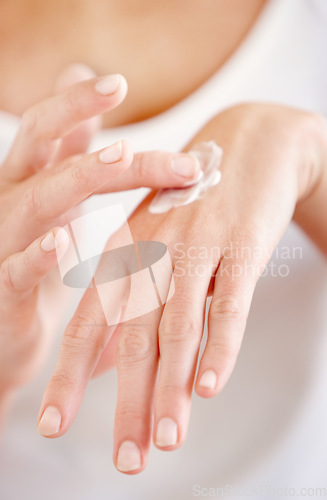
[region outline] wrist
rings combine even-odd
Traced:
[[[327,140],[327,122],[323,116],[313,113],[304,113],[303,119],[300,125],[300,134],[296,136],[297,144],[302,146],[299,150],[301,151],[300,166],[298,173],[298,191],[297,206],[311,199],[319,189],[319,186],[324,182],[324,178],[326,174]]]
[[[311,126],[312,137],[311,136],[314,153],[312,156],[311,178],[307,186],[307,192],[301,197],[298,200],[293,217],[294,221],[299,225],[327,256],[327,121],[322,117],[315,115],[315,121]]]

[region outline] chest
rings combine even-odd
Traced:
[[[63,1],[17,0],[5,0],[0,21],[0,108],[19,115],[30,105],[51,94],[55,77],[64,66],[73,62],[82,62],[90,65],[98,74],[123,73],[129,84],[129,93],[125,102],[116,110],[105,117],[105,126],[116,126],[141,120],[161,112],[180,101],[206,81],[228,58],[251,27],[264,3],[264,0],[215,0],[197,1],[193,0],[174,2],[169,0],[156,2],[124,0],[119,2],[112,0],[89,2]]]

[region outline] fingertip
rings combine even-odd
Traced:
[[[54,229],[55,238],[58,244],[57,249],[56,247],[57,259],[59,262],[61,259],[65,254],[68,249],[70,241],[70,237],[65,229],[61,227],[59,227]]]
[[[120,80],[119,88],[118,88],[120,100],[123,101],[125,98],[128,92],[128,84],[126,79],[123,75],[119,74]]]
[[[195,184],[200,181],[203,176],[203,172],[201,168],[200,164],[197,158],[190,154],[185,153],[181,153],[173,156],[170,161],[170,168],[173,175],[178,178],[182,182],[184,186],[189,186]]]
[[[40,243],[40,246],[43,252],[49,253],[56,250],[59,258],[64,254],[68,247],[69,243],[69,237],[67,232],[63,228],[59,227],[55,227],[43,237]]]
[[[63,247],[69,244],[69,236],[66,230],[62,227],[58,226],[53,229],[53,232],[56,240],[59,246]]]
[[[134,154],[132,148],[132,147],[129,142],[123,139],[121,142],[122,144],[122,159],[123,163],[126,168],[126,169],[130,167],[133,161]]]
[[[195,388],[195,390],[196,394],[202,398],[206,399],[210,399],[217,395],[217,392],[211,389],[203,387],[203,386],[196,385]]]
[[[114,97],[118,100],[115,102],[115,106],[121,103],[125,98],[127,94],[128,89],[128,85],[126,79],[120,74],[111,74],[97,78],[94,87],[95,91],[101,96],[108,97],[116,96]]]
[[[171,452],[177,450],[183,446],[184,440],[179,440],[177,443],[173,444],[165,444],[154,439],[153,442],[153,443],[158,450],[166,452]]]
[[[155,446],[159,449],[163,451],[173,451],[179,448],[182,444],[179,434],[178,425],[174,419],[170,417],[162,417],[158,422],[155,433],[153,439]]]
[[[61,414],[57,408],[53,406],[48,406],[44,411],[37,425],[37,428],[40,434],[44,437],[56,437],[56,436],[60,430],[62,419]]]
[[[144,470],[144,467],[136,469],[137,470],[129,470],[127,471],[119,469],[119,467],[114,462],[114,465],[116,469],[119,473],[124,474],[128,476],[132,475],[136,475],[140,473]]]
[[[215,371],[211,369],[207,369],[201,373],[203,374],[198,374],[196,383],[195,388],[196,393],[201,397],[208,399],[214,397],[217,393],[217,387],[218,379],[217,375]]]
[[[215,389],[217,385],[217,375],[215,371],[210,369],[206,369],[199,378],[198,381],[198,385],[199,387],[203,387],[204,389],[215,390]]]
[[[136,474],[142,471],[145,465],[142,462],[142,457],[140,449],[135,442],[128,440],[124,440],[119,447],[116,459],[114,461],[115,466],[118,471],[127,474]]]
[[[218,370],[207,369],[203,371],[200,369],[196,382],[195,387],[195,391],[201,398],[209,399],[219,394],[224,388],[229,379],[231,372],[227,365],[222,370],[216,371]]]

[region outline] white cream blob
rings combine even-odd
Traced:
[[[159,190],[148,207],[149,212],[155,214],[164,213],[175,207],[187,205],[200,198],[203,193],[209,188],[218,184],[221,179],[221,172],[219,169],[221,163],[223,152],[222,148],[213,141],[197,143],[188,153],[193,155],[199,161],[202,173],[202,175],[196,183],[184,188],[172,188]]]

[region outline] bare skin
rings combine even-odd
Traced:
[[[74,419],[88,382],[95,370],[99,373],[108,369],[113,361],[117,362],[118,381],[113,460],[118,470],[130,474],[139,473],[146,467],[151,439],[159,449],[171,451],[181,446],[186,438],[193,387],[200,397],[209,398],[215,396],[224,388],[233,370],[241,345],[253,293],[258,279],[294,213],[304,212],[313,237],[327,256],[326,204],[327,126],[325,120],[317,115],[275,105],[249,103],[230,108],[220,113],[192,139],[191,145],[204,140],[218,140],[225,152],[221,167],[222,182],[209,190],[204,198],[188,205],[175,208],[166,213],[153,215],[147,211],[153,193],[139,206],[128,221],[135,241],[161,241],[169,247],[174,269],[174,296],[164,307],[124,323],[113,333],[103,320],[103,313],[95,289],[89,289],[85,294],[64,334],[57,366],[44,394],[39,417],[39,432],[48,437],[59,437],[67,431]],[[195,377],[204,318],[206,297],[213,294],[208,317],[208,340]],[[121,246],[119,231],[114,237],[114,247]],[[207,256],[202,256],[199,247],[208,249]]]
[[[152,2],[145,0],[98,0],[90,2],[54,0],[3,0],[1,4],[0,29],[0,109],[20,115],[27,107],[40,101],[52,93],[54,80],[63,67],[69,63],[82,62],[88,64],[98,74],[122,73],[129,83],[129,92],[125,102],[118,109],[105,116],[105,127],[114,126],[137,121],[150,117],[172,106],[192,92],[214,74],[230,56],[251,28],[266,0],[206,0],[204,8],[201,0],[164,1]]]
[[[70,63],[82,62],[88,64],[97,74],[124,73],[128,78],[129,92],[118,113],[109,105],[110,113],[105,105],[99,110],[95,99],[91,96],[89,116],[104,115],[104,126],[113,126],[144,119],[159,113],[177,103],[209,78],[229,57],[249,31],[265,3],[265,0],[248,0],[240,4],[237,0],[209,0],[205,9],[199,7],[199,1],[165,2],[100,0],[89,2],[78,1],[2,0],[1,5],[0,28],[0,109],[23,117],[20,139],[2,166],[2,174],[15,175],[15,179],[3,179],[1,189],[5,210],[2,215],[7,218],[9,190],[24,192],[34,181],[35,175],[49,160],[57,146],[42,133],[41,151],[45,142],[46,157],[38,158],[38,148],[30,147],[38,138],[39,133],[30,126],[36,111],[44,99],[52,95],[58,74]],[[26,383],[37,367],[31,360],[38,350],[38,341],[32,354],[27,352],[25,340],[19,350],[20,370],[12,372],[13,377],[6,375],[1,382],[0,411],[2,416],[12,390],[22,383]],[[62,140],[55,160],[62,161],[72,155],[84,153],[97,125],[86,119]],[[130,169],[122,182],[125,189],[151,184],[155,188],[162,186],[178,186],[189,180],[180,178],[169,172],[170,155],[158,154],[156,161],[167,165],[157,178],[148,170],[147,179],[142,180]],[[11,241],[17,246],[1,256],[1,270],[8,255],[11,263],[20,258],[18,253],[32,242],[34,236],[51,227],[51,223],[39,227],[20,245],[13,233]],[[10,351],[10,341],[2,352],[9,365],[16,366],[14,359],[18,352],[16,348]],[[49,253],[47,266],[42,269],[44,275],[57,261]],[[122,188],[120,182],[112,180],[105,190],[118,190]],[[68,78],[71,84],[78,82],[81,76],[75,73]],[[27,166],[26,159],[33,150],[36,155]],[[146,161],[138,161],[136,156],[136,171],[141,162],[144,173]],[[14,291],[13,304],[20,301],[19,293]],[[15,322],[9,328],[11,337],[17,326]],[[31,332],[40,338],[39,329],[32,327]],[[67,126],[63,123],[58,133],[59,138]],[[34,317],[36,300],[28,316]],[[73,113],[67,120],[78,122]],[[59,89],[64,90],[67,85],[60,82]],[[36,282],[31,284],[31,293],[36,286]],[[29,324],[24,326],[25,331],[30,331]],[[21,355],[27,353],[23,363]],[[19,168],[18,172],[13,170],[14,165]],[[150,154],[148,162],[154,161]],[[18,189],[12,182],[20,184]],[[138,57],[135,65],[135,53]],[[53,111],[57,110],[54,102]]]
[[[65,134],[71,119],[78,129],[87,120],[105,111],[105,126],[115,126],[148,118],[172,106],[193,91],[221,67],[250,29],[265,2],[257,0],[209,0],[205,3],[195,0],[175,2],[98,1],[96,5],[78,2],[48,2],[45,9],[40,1],[5,0],[3,8],[0,62],[3,72],[0,87],[0,108],[18,114],[51,93],[55,75],[66,63],[80,61],[88,63],[98,73],[123,73],[129,81],[130,95],[117,111],[112,109],[122,98],[122,87],[111,96],[95,95],[96,81],[91,80],[50,101],[31,108],[23,116],[20,134],[2,167],[0,188],[4,209],[0,229],[6,236],[11,229],[1,264],[1,299],[0,322],[7,337],[3,336],[3,361],[15,369],[4,368],[3,393],[26,382],[31,356],[21,335],[22,325],[17,323],[17,310],[25,306],[26,314],[20,316],[29,327],[30,338],[35,339],[35,296],[39,282],[56,263],[54,251],[42,249],[40,233],[53,228],[45,237],[58,235],[52,224],[72,206],[54,202],[61,192],[61,182],[73,174],[74,182],[64,182],[65,189],[75,188],[73,205],[89,194],[89,182],[96,190],[112,191],[134,187],[143,171],[142,184],[156,189],[167,182],[167,172],[172,186],[183,186],[182,180],[174,177],[169,154],[156,153],[155,161],[145,153],[133,160],[125,143],[119,163],[126,174],[119,176],[99,168],[100,153],[83,155],[85,148],[76,151]],[[224,387],[233,369],[241,343],[253,292],[263,261],[252,277],[244,276],[239,280],[223,278],[224,256],[207,264],[205,279],[177,278],[175,298],[145,324],[143,317],[137,325],[124,324],[115,344],[105,323],[98,329],[99,303],[86,293],[65,333],[57,366],[43,397],[38,422],[39,432],[48,437],[58,437],[68,430],[75,417],[89,378],[95,373],[108,369],[115,356],[117,343],[119,384],[115,431],[114,462],[119,471],[134,474],[145,469],[152,431],[155,443],[160,449],[171,450],[180,447],[186,436],[192,388],[202,397],[213,397]],[[325,120],[320,116],[274,105],[248,103],[221,112],[189,141],[218,140],[226,152],[222,166],[224,180],[201,201],[154,218],[146,209],[152,194],[130,218],[131,227],[140,240],[163,240],[170,247],[180,241],[188,247],[200,241],[210,247],[239,240],[245,246],[273,249],[293,216],[326,253],[327,129]],[[199,343],[202,334],[204,305],[208,293],[214,294],[209,316],[209,338],[196,381],[194,377]],[[48,201],[40,205],[28,203],[27,208],[41,208],[34,221],[23,203],[17,231],[17,216],[9,209],[17,206],[17,193],[28,193],[22,201]],[[174,424],[174,439],[159,430],[162,417]],[[61,140],[61,163],[53,163],[54,140]],[[161,364],[157,396],[154,401],[154,382],[159,356]],[[16,380],[23,350],[26,371]],[[75,116],[61,116],[59,111],[72,111],[72,102],[76,103]],[[82,169],[90,163],[99,177],[87,168],[89,179]],[[50,161],[56,166],[52,171],[41,171]],[[224,214],[217,223],[215,212],[223,207]],[[209,369],[211,383],[200,381]],[[157,165],[157,169],[148,169],[148,163]],[[81,155],[72,159],[73,152]]]

